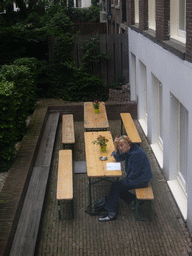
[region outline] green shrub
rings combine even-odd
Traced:
[[[16,59],[13,63],[13,65],[15,65],[19,67],[24,66],[28,68],[29,68],[30,72],[30,78],[29,76],[30,81],[26,81],[28,82],[24,85],[27,85],[27,90],[31,91],[30,92],[28,98],[28,111],[30,112],[34,111],[34,110],[36,99],[37,82],[39,74],[39,61],[35,58],[19,58],[21,59]]]
[[[69,8],[67,11],[67,13],[71,20],[75,23],[99,23],[100,21],[100,13],[101,9],[100,6],[94,5],[92,4],[90,7],[86,8]]]
[[[63,100],[72,101],[77,101],[75,102],[82,101],[92,101],[96,99],[100,100],[101,101],[105,101],[107,98],[107,91],[102,79],[93,75],[83,72],[79,69],[75,74],[71,83],[69,83],[65,91],[63,91]]]
[[[17,132],[16,129],[16,111],[14,103],[14,82],[0,81],[0,172],[7,171],[10,167],[14,158],[15,146],[15,141]]]
[[[12,65],[4,65],[1,70],[0,75],[0,81],[3,81],[14,82],[14,105],[16,113],[16,123],[17,135],[15,139],[20,140],[25,133],[26,129],[26,126],[25,121],[30,112],[31,108],[32,110],[32,105],[34,108],[35,96],[35,88],[33,76],[31,71],[28,67],[21,65],[22,66]]]
[[[15,147],[15,143],[21,140],[24,135],[26,131],[26,119],[29,114],[33,111],[36,99],[36,85],[35,80],[37,77],[38,61],[34,58],[22,58],[14,61],[14,65],[4,65],[1,70],[0,75],[0,141],[1,148],[0,157],[0,171],[4,170],[8,170],[14,158]]]
[[[46,27],[48,33],[52,36],[58,36],[65,35],[67,37],[70,33],[71,35],[72,27],[73,29],[73,24],[70,19],[66,14],[65,12],[58,12],[47,22]]]
[[[123,75],[119,75],[116,80],[116,81],[112,83],[107,87],[114,89],[122,89],[122,85],[124,84],[124,76]]]
[[[104,59],[106,60],[110,58],[109,54],[107,54],[103,52],[100,51],[100,44],[98,35],[94,35],[96,36],[93,36],[86,42],[82,48],[83,52],[82,60],[82,64],[81,68],[86,72],[90,72],[90,68],[93,64],[96,61],[100,61],[103,59]]]
[[[32,75],[36,75],[38,63],[38,60],[36,58],[32,57],[33,58],[21,58],[17,59],[12,63],[15,65],[20,66],[22,65],[27,67],[30,68],[30,69],[32,73]]]
[[[14,60],[15,60],[22,57],[35,57],[39,56],[38,59],[44,59],[46,58],[46,54],[48,54],[48,49],[46,36],[46,32],[45,28],[36,28],[30,29],[31,24],[26,24],[18,23],[15,27],[5,28],[1,29],[0,44],[0,57],[1,55],[0,62],[0,66],[7,64],[8,65],[12,64]]]

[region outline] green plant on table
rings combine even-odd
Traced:
[[[101,148],[105,146],[107,146],[107,142],[110,141],[106,138],[104,137],[106,136],[99,135],[99,136],[96,140],[91,143],[95,144],[100,145]]]
[[[93,105],[94,109],[99,109],[100,102],[97,100],[93,102]]]

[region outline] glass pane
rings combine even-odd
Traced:
[[[135,0],[135,23],[139,23],[139,0]]]
[[[162,98],[163,98],[162,92],[163,94],[162,90],[163,91],[162,85],[160,82],[159,91],[159,119],[160,123],[159,132],[160,130],[159,135],[162,140],[163,140],[163,102]]]
[[[180,154],[179,175],[182,183],[185,188],[185,185],[187,177],[187,149],[188,125],[188,112],[182,104],[180,104]]]
[[[186,30],[185,25],[185,16],[186,18],[185,11],[185,0],[179,0],[179,29],[182,30]]]

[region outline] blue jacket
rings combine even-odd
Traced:
[[[113,150],[112,154],[117,162],[124,161],[125,159],[125,170],[127,174],[126,179],[128,179],[130,185],[142,185],[143,183],[147,183],[151,180],[153,176],[151,170],[150,164],[147,156],[143,149],[138,146],[138,145],[133,143],[130,148],[128,152],[120,154],[119,152],[115,153]]]

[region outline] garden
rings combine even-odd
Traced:
[[[91,63],[97,60],[111,58],[107,54],[100,52],[97,35],[95,35],[83,45],[83,53],[81,66],[77,66],[73,58],[73,40],[76,35],[74,31],[74,24],[77,22],[99,22],[99,17],[100,7],[93,1],[91,7],[82,9],[75,8],[69,3],[68,8],[63,1],[51,4],[45,1],[29,1],[27,6],[24,1],[16,1],[21,11],[14,13],[10,8],[12,1],[5,2],[1,0],[0,4],[1,10],[6,8],[6,15],[0,15],[0,29],[1,33],[0,40],[1,47],[0,70],[0,129],[0,143],[1,147],[0,158],[0,172],[8,171],[14,160],[16,151],[15,148],[16,143],[21,140],[26,132],[26,123],[27,117],[33,113],[37,100],[43,98],[58,98],[67,101],[91,101],[96,99],[104,101],[108,98],[109,87],[103,83],[102,79],[92,74],[89,68]],[[54,57],[51,61],[49,58],[49,41],[50,37],[55,37]]]

